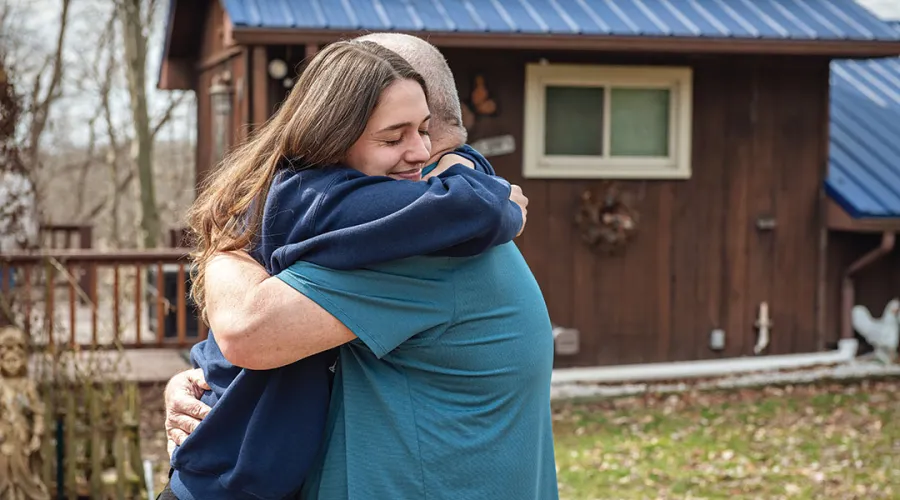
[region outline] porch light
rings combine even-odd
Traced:
[[[269,62],[268,67],[268,72],[269,76],[273,79],[278,80],[282,79],[286,77],[288,72],[288,67],[285,61],[278,59],[274,59]]]
[[[208,90],[211,108],[211,125],[212,144],[211,159],[214,164],[218,163],[224,156],[229,144],[229,137],[231,133],[229,125],[231,121],[232,107],[232,98],[233,90],[231,86],[231,77],[230,72],[225,71],[214,76]]]
[[[218,116],[228,116],[231,112],[231,108],[232,94],[233,90],[230,84],[230,73],[224,72],[215,76],[209,88],[209,92],[213,113]]]

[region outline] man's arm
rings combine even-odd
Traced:
[[[301,294],[276,277],[270,277],[262,266],[244,252],[219,253],[206,266],[206,295],[208,320],[222,354],[230,363],[243,368],[260,370],[276,368],[343,344],[356,338],[350,330],[315,302]]]
[[[258,264],[246,255],[225,254],[216,258],[215,268],[208,267],[208,275],[216,275],[219,287],[232,283],[229,303],[210,304],[210,322],[223,355],[233,365],[254,369],[269,369],[283,366],[317,353],[346,343],[358,337],[380,358],[416,334],[447,325],[453,313],[454,298],[451,267],[445,259],[430,259],[414,264],[397,264],[389,269],[340,271],[305,262],[297,262],[276,277],[268,278]],[[239,290],[245,285],[249,285],[245,292]],[[212,302],[218,297],[210,296]]]

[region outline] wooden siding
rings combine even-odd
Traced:
[[[590,54],[444,50],[464,98],[476,74],[483,75],[500,111],[496,117],[481,117],[470,131],[470,140],[511,133],[517,141],[517,152],[490,159],[500,175],[522,186],[530,200],[528,228],[517,241],[541,286],[554,323],[581,330],[581,353],[557,359],[557,366],[611,364],[700,359],[751,354],[756,337],[754,323],[760,302],[768,301],[774,325],[768,354],[816,350],[816,302],[820,216],[818,197],[826,161],[828,68],[826,60],[731,58],[664,59]],[[522,131],[525,64],[543,57],[555,62],[581,62],[623,64],[688,64],[694,68],[693,177],[686,181],[623,182],[619,185],[643,197],[636,207],[641,212],[640,235],[621,257],[601,257],[589,251],[579,239],[573,220],[582,191],[602,188],[602,181],[528,180],[522,178]],[[707,348],[710,331],[716,328],[726,329],[727,347],[717,353]],[[773,217],[778,225],[771,233],[756,229],[759,217]]]

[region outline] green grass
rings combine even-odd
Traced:
[[[559,404],[555,408],[555,445],[561,498],[571,500],[604,499],[685,499],[792,498],[877,499],[900,498],[900,380],[887,380],[848,385],[836,384],[708,393],[691,393],[674,396],[646,396],[589,402]]]

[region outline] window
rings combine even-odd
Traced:
[[[527,65],[526,75],[524,175],[531,178],[639,178],[684,179],[690,177],[692,72],[689,68],[549,64],[544,63]]]

